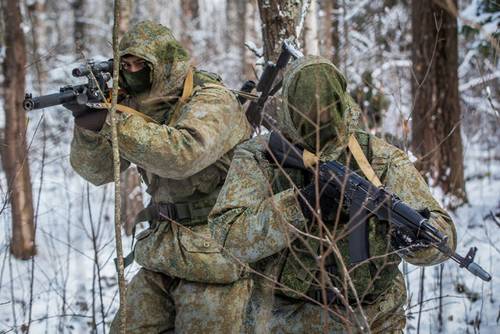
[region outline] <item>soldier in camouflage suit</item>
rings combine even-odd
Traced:
[[[122,39],[119,46],[122,65],[120,84],[122,91],[119,100],[121,104],[131,107],[153,119],[151,123],[136,115],[120,114],[117,126],[122,171],[132,163],[137,166],[152,198],[150,206],[140,214],[140,218],[149,221],[151,227],[137,235],[135,259],[142,267],[127,286],[127,333],[159,333],[175,331],[188,333],[207,332],[240,332],[251,280],[240,278],[240,269],[221,255],[219,247],[211,240],[207,222],[207,215],[214,204],[227,172],[233,147],[249,137],[251,129],[234,94],[223,86],[219,76],[190,68],[188,53],[176,41],[167,27],[147,21],[134,26]],[[81,110],[69,105],[75,116],[75,126],[70,158],[73,168],[84,178],[96,186],[113,181],[112,154],[109,122],[105,122],[107,112]],[[180,97],[185,92],[191,70],[194,90],[183,102]],[[118,330],[118,316],[111,325],[111,333]]]
[[[401,260],[392,246],[388,223],[371,217],[368,222],[370,259],[354,267],[350,266],[345,224],[350,216],[343,208],[338,213],[327,191],[323,191],[318,204],[315,199],[314,180],[300,171],[278,167],[267,151],[269,134],[256,137],[238,146],[225,182],[215,206],[209,217],[209,224],[215,239],[233,256],[246,263],[260,274],[254,274],[254,289],[248,308],[247,330],[259,333],[346,333],[367,332],[369,326],[372,333],[400,333],[404,329],[406,294],[403,277],[397,267]],[[283,85],[281,109],[274,116],[279,131],[291,142],[319,154],[321,161],[337,160],[362,174],[346,146],[349,135],[354,134],[375,172],[386,187],[415,209],[427,209],[431,212],[429,222],[449,237],[449,246],[454,250],[456,243],[456,233],[451,219],[432,196],[426,183],[402,151],[380,139],[357,129],[358,110],[346,91],[345,79],[330,61],[317,57],[307,57],[293,63],[286,73]],[[444,261],[445,257],[431,247],[416,249],[400,254],[410,263],[418,265],[431,265]],[[332,233],[333,245],[318,240],[320,224]],[[317,204],[321,209],[321,219],[309,209]],[[322,285],[319,277],[326,275],[326,283]],[[347,283],[348,275],[354,287]]]

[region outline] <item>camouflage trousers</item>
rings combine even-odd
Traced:
[[[268,288],[258,292],[260,283],[255,280],[255,287],[249,307],[250,311],[246,323],[246,331],[256,333],[296,334],[303,333],[324,333],[339,334],[349,333],[398,334],[403,333],[406,322],[404,306],[406,302],[406,290],[402,275],[398,275],[392,287],[378,298],[373,304],[363,305],[363,311],[370,329],[363,329],[358,326],[354,327],[355,323],[362,324],[360,312],[355,311],[348,313],[341,310],[336,310],[343,320],[337,316],[333,316],[319,305],[308,302],[276,295],[270,300]],[[357,317],[357,321],[352,318]]]
[[[370,331],[349,326],[348,322],[352,323],[352,314],[343,314],[344,321],[330,315],[320,306],[310,303],[273,294],[272,287],[269,289],[255,278],[255,287],[251,278],[241,279],[231,284],[211,284],[192,282],[141,269],[127,287],[127,316],[126,323],[127,333],[274,333],[278,334],[321,333],[330,333],[334,334],[353,333],[396,334],[403,333],[406,321],[404,307],[406,300],[406,292],[402,276],[398,275],[393,286],[377,300],[373,304],[363,305],[363,312],[370,327]],[[117,314],[111,326],[110,334],[118,333],[119,318]],[[354,312],[360,325],[361,314]]]
[[[127,286],[126,301],[126,328],[128,334],[167,333],[237,333],[244,331],[243,326],[245,318],[247,304],[252,287],[252,279],[241,279],[231,284],[210,284],[187,281],[151,271],[142,268],[135,276]],[[119,333],[119,311],[111,325],[110,334]]]

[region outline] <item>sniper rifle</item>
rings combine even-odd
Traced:
[[[76,103],[80,105],[85,105],[91,102],[102,102],[102,96],[109,96],[109,89],[107,82],[111,79],[111,75],[113,70],[113,59],[105,61],[97,62],[90,60],[71,71],[74,77],[86,77],[89,83],[78,85],[60,87],[60,92],[37,97],[33,97],[31,93],[26,94],[23,103],[23,108],[27,111],[45,108],[67,103]]]

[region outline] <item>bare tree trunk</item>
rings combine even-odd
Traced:
[[[246,20],[247,0],[228,0],[226,3],[227,33],[226,40],[226,46],[225,48],[229,54],[237,54],[239,62],[238,66],[237,75],[239,77],[243,77],[245,64],[245,53],[246,49],[245,45],[246,35],[246,29],[241,27],[246,27]]]
[[[342,13],[343,31],[343,35],[344,39],[343,48],[342,48],[344,52],[342,54],[343,69],[344,73],[347,73],[347,64],[349,45],[349,28],[347,20],[347,7],[346,0],[342,0]],[[340,69],[340,62],[339,64],[338,63]]]
[[[331,60],[334,64],[339,65],[340,61],[340,40],[339,21],[338,17],[335,13],[338,9],[338,0],[332,0],[330,1],[320,2],[320,7],[323,14],[320,20],[320,54],[325,57]]]
[[[136,168],[128,168],[125,172],[120,175],[121,181],[121,220],[123,224],[126,235],[129,236],[133,234],[133,230],[135,226],[135,219],[137,215],[144,207],[140,176]],[[120,37],[128,31],[131,18],[131,13],[133,13],[133,0],[124,0],[120,9],[119,33]]]
[[[200,29],[199,14],[199,5],[198,0],[181,0],[181,7],[183,15],[182,22],[182,32],[181,41],[182,45],[192,52],[193,49],[192,32]]]
[[[38,1],[34,1],[27,6],[28,16],[31,22],[30,26],[32,50],[32,62],[35,66],[37,77],[37,90],[41,95],[43,92],[42,84],[46,79],[43,63],[44,61],[41,56],[41,51],[46,44],[46,34],[44,12],[45,14],[45,2]],[[41,44],[42,48],[39,48]]]
[[[317,0],[311,0],[310,6],[309,6],[305,20],[304,32],[303,39],[303,51],[305,55],[319,55],[319,35],[318,28],[317,5]]]
[[[124,0],[124,1],[120,9],[121,11],[120,15],[119,30],[120,37],[124,35],[129,29],[130,22],[131,20],[132,14],[134,11],[133,7],[134,5],[134,1],[132,0]]]
[[[74,41],[75,51],[78,53],[86,50],[86,40],[85,42],[86,34],[86,24],[84,23],[85,11],[86,0],[72,0],[71,5],[73,10],[74,20],[74,32],[73,37],[74,35]]]
[[[143,195],[141,187],[140,175],[135,168],[129,168],[121,174],[121,182],[122,186],[121,188],[122,206],[121,211],[125,232],[128,236],[132,235],[135,224],[135,219],[138,213],[144,208],[143,201]]]
[[[339,66],[341,61],[340,52],[340,35],[339,22],[338,15],[334,13],[337,12],[339,6],[337,0],[332,0],[332,29],[330,34],[332,42],[332,54],[331,58],[333,63]]]
[[[116,109],[118,92],[119,62],[115,61],[113,65],[113,82],[111,108],[110,112],[111,116],[112,141],[113,155],[113,167],[114,183],[115,187],[114,192],[115,198],[114,213],[115,237],[117,260],[118,281],[120,301],[119,314],[120,319],[119,328],[119,333],[126,334],[126,290],[124,270],[124,262],[121,229],[121,199],[120,166],[120,157],[118,141]],[[114,6],[113,39],[113,59],[119,59],[119,29],[121,0],[114,0]]]
[[[260,26],[260,19],[258,15],[258,7],[257,0],[246,1],[245,28],[245,35],[246,39],[245,42],[252,41],[260,41],[260,32],[258,31]],[[244,74],[245,79],[256,79],[255,72],[256,54],[255,56],[254,52],[245,47]]]
[[[322,14],[319,21],[320,29],[319,27],[320,35],[319,42],[320,50],[320,54],[324,57],[330,59],[332,52],[332,38],[330,38],[332,30],[333,20],[333,3],[335,0],[331,1],[326,1],[320,2],[320,13]]]
[[[18,0],[4,0],[2,10],[6,29],[5,34],[6,55],[3,63],[4,85],[4,106],[6,123],[4,131],[4,138],[1,148],[2,165],[5,171],[9,189],[9,198],[11,205],[13,232],[10,249],[15,258],[27,259],[36,253],[34,234],[34,215],[32,199],[32,192],[27,149],[26,144],[26,119],[22,104],[25,88],[25,78],[26,56],[25,41],[22,29],[22,18]]]
[[[264,58],[267,60],[276,60],[280,52],[282,42],[286,39],[291,37],[296,39],[296,27],[304,0],[299,1],[283,0],[258,0],[259,10],[262,23],[262,27],[264,50]]]
[[[412,2],[412,29],[413,41],[412,55],[414,79],[412,83],[412,91],[414,103],[412,114],[412,148],[419,158],[418,168],[432,177],[445,193],[454,195],[460,201],[466,201],[464,177],[462,143],[460,129],[461,115],[458,91],[458,71],[457,20],[435,1],[429,0],[413,1]],[[457,2],[453,0],[455,7]]]

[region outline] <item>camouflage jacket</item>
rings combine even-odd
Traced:
[[[133,163],[146,172],[145,179],[150,187],[149,191],[155,202],[171,202],[189,200],[204,194],[209,194],[222,184],[230,160],[228,154],[235,145],[248,138],[250,129],[243,112],[234,95],[221,84],[204,84],[204,82],[216,82],[200,71],[195,73],[195,84],[199,83],[188,101],[180,110],[179,115],[171,115],[181,91],[189,65],[186,51],[182,50],[166,27],[150,22],[145,22],[137,26],[124,36],[120,43],[121,54],[132,54],[145,58],[152,67],[152,90],[142,96],[126,96],[122,103],[131,106],[158,121],[160,124],[148,123],[138,116],[122,116],[118,123],[118,138],[123,170]],[[96,186],[113,181],[112,154],[110,139],[110,127],[106,124],[98,134],[75,126],[74,137],[71,146],[70,162],[77,173]]]
[[[141,117],[121,114],[117,123],[118,139],[122,171],[132,163],[138,166],[154,203],[166,202],[188,204],[190,209],[202,211],[197,224],[206,224],[206,216],[213,205],[227,173],[233,148],[250,136],[251,128],[234,94],[224,87],[215,76],[199,71],[194,72],[194,92],[183,105],[178,108],[179,98],[183,90],[183,84],[190,66],[187,53],[174,39],[169,29],[153,22],[147,21],[137,25],[123,37],[120,43],[120,55],[131,54],[145,59],[150,67],[152,86],[150,91],[138,96],[123,96],[121,102],[153,118],[156,122],[147,122]],[[110,126],[106,123],[101,131],[97,133],[75,126],[71,147],[70,162],[76,172],[95,185],[100,185],[113,181],[113,170],[112,149],[110,141]],[[150,229],[140,237],[146,240],[143,244],[154,243],[154,238],[145,235],[160,234],[157,225],[154,230]],[[179,234],[170,229],[170,244],[175,244]],[[161,260],[161,256],[154,253],[154,249],[143,257]],[[205,236],[209,235],[207,228],[197,231]],[[170,258],[165,260],[164,266],[168,268]],[[191,220],[180,224],[193,225]],[[150,270],[162,271],[154,266]],[[190,236],[185,235],[184,239],[190,240]],[[198,240],[203,245],[207,243],[203,240]],[[183,264],[177,263],[180,271]],[[190,276],[182,273],[178,276]]]
[[[281,259],[279,272],[280,282],[292,290],[284,290],[285,294],[295,297],[308,292],[318,270],[316,259],[318,247],[317,230],[306,221],[298,204],[292,182],[299,188],[305,186],[303,175],[297,171],[279,168],[270,162],[266,154],[268,135],[253,138],[236,149],[227,178],[209,218],[209,223],[212,233],[225,250],[242,261],[256,265],[270,255]],[[416,210],[427,208],[431,213],[430,223],[449,237],[449,245],[454,250],[456,243],[456,233],[451,219],[432,196],[427,185],[404,152],[376,137],[355,129],[356,111],[348,96],[342,97],[346,85],[342,83],[343,77],[336,70],[332,71],[332,64],[318,58],[302,60],[292,67],[285,78],[283,88],[285,100],[277,116],[278,129],[287,134],[288,138],[303,139],[293,122],[286,95],[294,86],[286,79],[300,73],[300,79],[307,78],[303,69],[312,64],[320,64],[326,68],[327,78],[332,80],[330,92],[337,90],[341,102],[334,104],[341,107],[342,123],[342,137],[354,133],[376,173],[388,190],[393,192]],[[373,217],[369,222],[370,261],[352,268],[350,275],[359,294],[372,300],[388,289],[398,273],[399,256],[391,249],[388,224]],[[335,237],[335,243],[339,248],[342,260],[329,255],[328,262],[339,270],[340,262],[348,265],[347,234],[344,229],[349,215],[341,211],[338,227],[326,221]],[[321,160],[326,161],[335,159],[343,163],[351,161],[351,169],[358,170],[345,144],[345,138],[338,137],[334,146],[321,151]],[[408,262],[419,265],[431,265],[445,260],[444,256],[432,247],[404,256]],[[334,276],[342,283],[342,273],[337,271]]]

